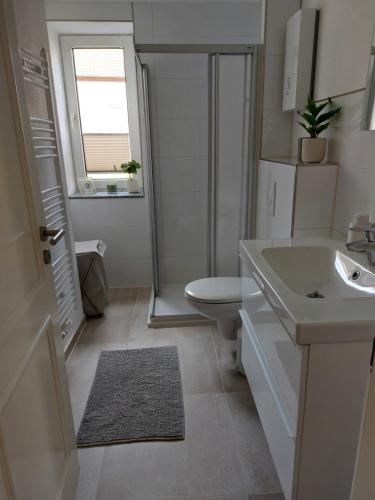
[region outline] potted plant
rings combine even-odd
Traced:
[[[121,168],[125,173],[129,174],[129,178],[127,182],[128,192],[131,193],[138,192],[139,190],[139,185],[138,180],[133,178],[134,174],[136,174],[137,170],[141,169],[141,166],[137,161],[133,160],[129,161],[129,162],[121,164]]]
[[[107,192],[110,194],[117,193],[118,189],[117,188],[117,183],[113,181],[114,182],[109,182],[107,185]],[[114,167],[114,171],[117,172],[117,169],[115,164]]]
[[[301,138],[300,152],[302,161],[308,163],[318,163],[323,161],[325,157],[327,139],[318,137],[320,133],[327,129],[332,118],[340,113],[342,107],[334,107],[331,99],[330,98],[326,101],[318,105],[310,96],[304,111],[298,111],[299,116],[301,116],[306,123],[300,122],[298,123],[309,133],[310,137],[305,137]],[[324,112],[322,111],[329,105],[331,110]]]

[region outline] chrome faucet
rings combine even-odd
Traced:
[[[367,254],[368,262],[370,266],[375,266],[375,227],[371,224],[367,224],[363,225],[354,226],[349,228],[350,231],[363,232],[365,237],[361,240],[346,243],[346,249],[349,251],[365,253]]]

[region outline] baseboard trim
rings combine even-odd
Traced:
[[[81,322],[73,336],[70,342],[67,346],[64,353],[65,359],[67,362],[71,354],[79,340],[87,324],[86,317],[84,317]]]

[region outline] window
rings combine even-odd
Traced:
[[[120,164],[133,159],[141,162],[137,89],[133,43],[130,36],[63,36],[61,41],[72,144],[73,156],[77,178],[88,178],[94,181],[98,189],[105,188],[107,181],[116,179],[119,186],[124,185],[127,175],[121,171]]]

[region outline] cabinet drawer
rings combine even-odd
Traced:
[[[299,438],[295,438],[289,437],[283,420],[277,400],[274,395],[271,384],[267,377],[267,373],[262,363],[262,359],[257,349],[256,342],[253,335],[250,331],[246,324],[243,324],[242,331],[242,360],[244,367],[268,443],[280,480],[286,500],[292,500],[294,468],[296,449]]]
[[[288,434],[293,437],[299,435],[298,412],[300,404],[301,382],[304,383],[303,370],[303,350],[307,348],[296,345],[289,336],[279,319],[265,298],[260,307],[256,309],[251,302],[246,300],[247,294],[243,290],[242,313],[243,321],[252,332],[255,338],[260,355],[268,376],[276,393],[286,420]],[[246,287],[246,280],[243,280],[243,287]],[[246,271],[243,265],[243,277]]]

